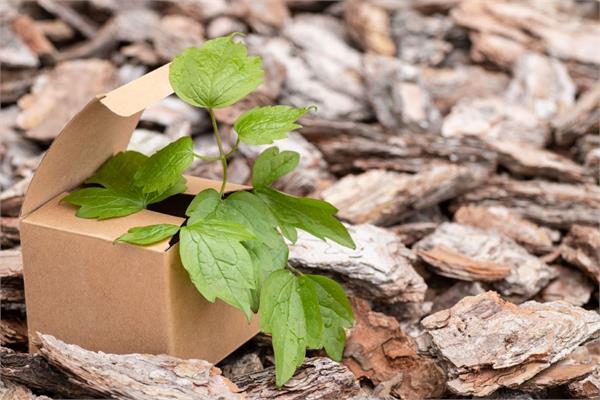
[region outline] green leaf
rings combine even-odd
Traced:
[[[252,260],[247,250],[240,242],[244,240],[251,240],[255,238],[244,226],[231,221],[211,220],[201,220],[193,225],[180,228],[180,257],[183,265],[188,272],[192,281],[200,293],[209,301],[214,302],[217,297],[229,304],[243,311],[249,321],[252,315],[251,306],[252,301],[250,289],[255,289]]]
[[[299,281],[292,273],[286,270],[280,270],[272,273],[267,280],[262,288],[260,305],[261,331],[272,334],[272,339],[275,356],[276,382],[277,386],[281,386],[292,377],[297,367],[301,365],[304,359],[306,344],[306,328],[303,303],[299,289]]]
[[[196,195],[186,210],[186,214],[189,218],[188,225],[191,225],[200,220],[205,219],[216,211],[217,207],[221,204],[221,198],[218,192],[213,189],[206,189]]]
[[[174,195],[185,192],[186,188],[186,179],[180,176],[180,179],[172,186],[168,188],[163,192],[155,192],[144,194],[141,194],[141,191],[139,188],[134,188],[142,195],[143,195],[146,200],[146,203],[149,204],[157,203],[166,199]]]
[[[277,147],[270,147],[262,152],[256,159],[253,167],[252,182],[253,186],[258,188],[263,187],[267,187],[281,177],[292,171],[298,165],[300,158],[299,153],[292,151],[282,151],[281,153]]]
[[[254,191],[269,207],[277,219],[280,227],[287,238],[293,241],[296,235],[295,228],[301,229],[321,239],[328,238],[344,246],[351,248],[355,248],[355,244],[343,224],[335,218],[336,208],[326,202],[314,199],[296,197],[268,188],[255,188]]]
[[[124,216],[135,213],[142,210],[146,205],[145,201],[135,193],[104,188],[93,187],[75,190],[61,200],[81,207],[77,211],[76,215],[83,218],[92,218],[105,219]]]
[[[185,136],[171,143],[155,153],[149,158],[137,172],[134,177],[134,184],[142,189],[143,193],[161,192],[165,191],[177,183],[181,178],[182,173],[190,166],[193,160],[193,143],[191,137]]]
[[[306,325],[306,346],[313,349],[318,349],[322,347],[323,323],[320,310],[319,300],[315,286],[312,280],[308,279],[303,276],[298,277],[299,283],[299,292],[302,299],[303,306]]]
[[[89,178],[84,182],[99,184],[109,189],[122,190],[129,190],[134,176],[147,160],[147,156],[141,153],[134,151],[126,151],[118,153],[109,159]]]
[[[207,41],[201,47],[187,49],[175,58],[170,66],[169,80],[176,94],[183,100],[192,105],[210,109],[226,107],[238,101],[253,91],[261,84],[264,73],[261,64],[261,58],[254,56],[249,58],[245,44],[234,42],[234,34],[228,36]]]
[[[157,225],[152,225],[130,228],[127,233],[120,236],[116,241],[125,242],[140,245],[149,245],[170,238],[178,232],[180,227],[178,225],[168,224],[155,224]]]
[[[234,124],[234,128],[241,140],[249,144],[259,145],[264,144],[271,144],[275,140],[286,138],[288,132],[302,127],[295,122],[308,111],[308,108],[298,108],[282,105],[253,108],[240,116]]]
[[[261,289],[268,276],[275,271],[285,268],[287,264],[289,250],[287,245],[281,236],[279,236],[279,243],[277,247],[270,247],[258,240],[245,241],[242,243],[249,253],[252,260],[254,277],[256,288],[251,290],[252,302],[252,311],[257,313],[260,303],[260,297]]]
[[[333,359],[337,361],[341,360],[346,337],[344,328],[350,328],[353,323],[353,315],[351,306],[341,286],[336,282],[323,276],[306,274],[301,277],[308,281],[312,281],[317,294],[323,326],[322,337],[322,342],[328,355]]]
[[[277,220],[267,206],[255,195],[249,192],[242,191],[233,193],[224,200],[224,206],[222,210],[222,215],[224,219],[232,220],[244,225],[253,232],[256,237],[270,247],[276,248],[280,245],[281,239],[280,234],[276,231],[277,224]]]

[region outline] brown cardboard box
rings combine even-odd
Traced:
[[[184,218],[155,211],[145,210],[126,217],[99,221],[75,217],[75,207],[59,201],[66,193],[79,185],[113,154],[125,149],[144,108],[173,92],[168,80],[168,64],[136,80],[92,101],[68,123],[49,149],[32,180],[23,205],[21,219],[21,237],[29,334],[43,332],[91,350],[119,353],[162,353],[188,358],[197,358],[218,362],[258,332],[257,318],[249,324],[241,312],[222,302],[208,303],[196,290],[180,262],[178,244],[169,245],[169,239],[146,248],[112,241],[133,226],[162,223],[183,224]],[[218,182],[188,176],[188,194],[193,195],[208,187],[218,188]],[[229,185],[231,191],[241,186]]]

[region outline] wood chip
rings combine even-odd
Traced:
[[[0,399],[23,400],[53,400],[46,396],[37,396],[32,393],[30,389],[25,386],[20,385],[8,382],[3,383],[0,387]]]
[[[251,400],[266,399],[299,400],[303,399],[310,400],[337,398],[350,398],[359,393],[360,388],[352,373],[344,366],[327,358],[307,358],[290,380],[280,388],[275,387],[275,372],[274,367],[240,376],[235,377],[233,381],[243,393],[246,399]]]
[[[17,121],[19,128],[24,129],[26,137],[38,140],[45,141],[50,140],[57,136],[65,124],[88,102],[97,94],[107,92],[114,88],[117,84],[116,71],[112,64],[106,61],[91,59],[93,60],[70,61],[59,64],[50,72],[40,75],[32,89],[32,93],[19,99],[20,114]],[[73,76],[86,76],[85,80],[79,81],[73,80]]]
[[[560,232],[539,226],[523,218],[517,213],[506,208],[498,206],[485,207],[474,205],[460,207],[454,214],[454,220],[460,224],[469,225],[487,230],[494,230],[514,240],[531,252],[535,254],[544,254],[550,252],[553,248],[553,242],[557,242],[560,237]]]
[[[359,175],[349,175],[343,178],[321,193],[323,198],[338,208],[340,217],[353,223],[371,223],[384,226],[394,225],[418,211],[452,198],[481,184],[488,178],[488,169],[479,165],[462,165],[440,164],[418,174],[410,175],[381,170],[371,170]]]
[[[427,287],[422,277],[414,270],[412,265],[414,258],[410,250],[403,245],[399,237],[387,230],[370,225],[356,225],[347,227],[356,245],[356,250],[348,249],[330,241],[326,242],[313,237],[303,232],[299,232],[299,237],[296,243],[290,246],[289,261],[292,266],[306,270],[329,274],[346,283],[347,287],[361,296],[386,303],[407,302],[418,302],[423,301]]]
[[[10,249],[8,250],[0,250],[0,279],[13,278],[22,278],[22,273],[23,269],[21,251],[17,249]]]
[[[596,226],[600,225],[600,189],[597,185],[583,184],[574,185],[537,180],[519,181],[503,176],[497,176],[489,179],[488,183],[464,195],[458,200],[458,204],[473,203],[483,206],[502,206],[513,210],[526,218],[551,227],[569,229],[571,225],[578,224]]]
[[[444,223],[439,226],[434,233],[419,241],[414,247],[419,257],[434,269],[435,273],[452,278],[470,281],[476,280],[492,282],[493,286],[505,296],[514,296],[515,299],[524,300],[532,297],[550,282],[555,273],[543,262],[529,253],[511,239],[493,231],[488,231],[473,227],[454,223]]]
[[[470,65],[461,65],[451,68],[432,68],[424,67],[420,69],[424,85],[432,97],[433,101],[443,115],[446,115],[456,103],[463,99],[485,98],[493,96],[505,91],[509,84],[508,76],[504,73],[488,71],[478,66]]]
[[[62,2],[54,0],[36,0],[37,4],[50,13],[60,17],[60,19],[68,23],[76,29],[86,37],[91,38],[95,36],[97,32],[97,29],[93,23],[86,17],[77,12],[72,8]]]
[[[19,67],[36,67],[39,65],[39,61],[36,55],[26,44],[10,25],[11,24],[3,23],[0,26],[0,35],[2,38],[2,46],[0,46],[0,62],[6,66]]]
[[[530,108],[540,119],[548,119],[570,108],[575,102],[576,88],[568,73],[567,69],[559,60],[534,53],[527,53],[517,60],[513,69],[513,78],[506,94],[508,100]]]
[[[158,55],[166,62],[171,60],[185,49],[191,47],[197,47],[201,45],[204,40],[204,31],[202,25],[193,19],[182,15],[167,15],[161,19],[153,34],[152,39],[155,48]]]
[[[570,264],[578,268],[597,282],[600,283],[600,231],[595,227],[573,225],[564,239],[560,247],[561,257]]]
[[[28,339],[27,326],[24,321],[7,319],[3,314],[3,318],[0,322],[0,346],[9,346],[14,348],[17,347],[26,351]]]
[[[440,397],[445,391],[445,374],[432,359],[417,354],[417,347],[415,341],[403,331],[395,318],[384,314],[372,311],[365,300],[355,298],[352,302],[356,321],[354,326],[349,332],[343,362],[354,374],[358,378],[368,378],[374,385],[387,384],[389,393],[395,397],[406,399],[416,399]]]
[[[474,136],[486,137],[494,141],[504,141],[514,143],[524,143],[540,148],[545,146],[550,139],[550,133],[548,128],[540,122],[534,112],[499,97],[490,97],[488,98],[467,99],[459,102],[445,118],[442,127],[442,135],[449,137]]]
[[[594,286],[590,280],[581,272],[575,269],[559,265],[550,267],[556,272],[557,277],[540,292],[539,299],[545,302],[562,300],[576,306],[582,306],[589,301],[594,290]]]
[[[58,19],[51,20],[39,20],[34,22],[38,30],[45,36],[50,40],[54,42],[59,42],[71,39],[75,34],[74,30],[67,23],[62,20]]]
[[[65,372],[71,380],[83,387],[106,396],[130,399],[148,400],[198,398],[208,398],[237,399],[241,397],[235,384],[220,375],[220,370],[204,360],[184,360],[165,355],[152,355],[130,354],[120,355],[89,351],[75,345],[67,344],[50,335],[39,334],[40,353],[51,364]]]
[[[557,116],[552,122],[554,130],[554,137],[557,144],[563,146],[572,144],[575,139],[588,133],[596,135],[600,128],[600,83],[589,90],[582,94],[575,105]]]
[[[583,351],[578,351],[576,360],[581,363],[594,365],[595,367],[592,373],[582,379],[574,381],[568,385],[568,392],[575,397],[590,399],[600,396],[600,340],[595,340],[586,344]]]
[[[391,37],[390,28],[390,19],[387,11],[370,1],[354,0],[344,2],[344,16],[349,33],[353,40],[360,45],[363,50],[386,56],[394,56],[396,53],[396,47],[394,42]]]
[[[161,29],[160,25],[160,16],[154,11],[147,8],[139,8],[135,8],[125,9],[119,12],[115,18],[115,23],[117,27],[117,38],[121,41],[134,43],[146,41],[152,39],[153,33],[157,26],[159,30]]]
[[[425,132],[437,132],[441,123],[441,118],[422,82],[418,69],[395,58],[367,54],[365,58],[365,78],[367,89],[367,94],[379,122],[388,129],[406,128],[412,131]]]
[[[235,13],[249,25],[257,33],[265,35],[272,35],[281,29],[290,18],[289,12],[284,0],[234,0],[231,7],[237,9]]]
[[[12,26],[17,35],[19,35],[26,45],[38,56],[53,56],[56,50],[50,41],[46,37],[42,31],[41,32],[32,18],[26,15],[20,15],[12,21]]]
[[[503,300],[494,292],[488,292],[476,296],[466,297],[450,309],[438,312],[425,318],[422,323],[432,337],[433,344],[443,359],[447,362],[451,375],[448,388],[456,394],[464,396],[487,396],[502,387],[516,387],[533,377],[571,352],[581,344],[600,332],[600,315],[593,311],[587,311],[564,302],[539,303],[532,301],[517,306]]]

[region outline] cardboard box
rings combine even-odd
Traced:
[[[49,149],[32,180],[23,204],[21,218],[21,235],[29,336],[37,331],[53,335],[66,342],[77,344],[87,349],[115,353],[163,353],[186,358],[198,358],[217,363],[259,331],[257,317],[250,324],[240,311],[222,302],[209,303],[196,290],[180,262],[178,244],[170,245],[169,240],[145,247],[112,242],[131,227],[161,223],[182,224],[185,207],[195,194],[209,187],[218,188],[221,183],[189,176],[187,195],[180,195],[164,204],[126,217],[100,221],[75,217],[75,207],[59,201],[68,191],[77,187],[112,155],[125,149],[144,108],[173,92],[168,80],[168,64],[136,80],[92,101],[68,123]],[[241,189],[239,185],[229,185],[228,190]]]

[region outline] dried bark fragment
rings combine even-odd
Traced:
[[[20,129],[24,129],[26,137],[45,141],[55,138],[69,119],[85,105],[96,94],[110,91],[117,83],[117,77],[115,69],[112,64],[106,61],[92,59],[86,60],[65,62],[58,65],[51,71],[39,76],[30,94],[21,98],[18,103],[21,109],[17,122]],[[82,80],[74,80],[73,76],[86,77]]]
[[[560,265],[550,267],[557,272],[557,277],[540,292],[539,299],[545,302],[563,300],[575,306],[582,306],[589,301],[594,290],[594,286],[581,271]]]
[[[49,364],[40,354],[16,353],[8,348],[0,347],[0,355],[2,359],[2,363],[0,367],[0,376],[3,382],[9,382],[23,385],[38,392],[43,392],[59,398],[74,398],[72,399],[106,397],[97,391],[88,389],[72,381],[65,373],[54,366]]]
[[[20,242],[19,217],[0,217],[0,247],[12,247]]]
[[[488,231],[473,227],[454,223],[444,223],[438,227],[434,233],[423,239],[414,246],[419,257],[441,275],[457,279],[472,281],[477,280],[494,282],[491,284],[505,296],[513,296],[519,300],[531,298],[544,287],[554,276],[554,272],[543,262],[529,253],[511,239],[493,231]]]
[[[557,144],[563,146],[570,145],[575,139],[588,133],[597,135],[600,125],[600,82],[581,95],[574,106],[566,110],[553,119],[552,124],[554,131],[554,137]]]
[[[36,55],[24,42],[9,24],[3,22],[0,26],[0,35],[2,38],[2,45],[0,48],[0,62],[6,66],[19,67],[36,67],[39,65],[39,61]]]
[[[534,53],[527,53],[518,59],[513,69],[513,78],[507,91],[506,96],[509,100],[525,106],[534,112],[540,119],[547,119],[566,110],[574,104],[575,100],[576,87],[571,79],[565,66],[559,60]]]
[[[248,353],[234,359],[230,359],[230,357],[221,362],[222,375],[229,379],[233,379],[238,376],[249,374],[264,370],[264,367],[257,352],[251,352],[253,353]]]
[[[422,82],[418,69],[395,58],[367,54],[364,59],[367,94],[379,122],[388,129],[407,128],[412,131],[427,132],[438,132],[441,121],[439,112],[432,101]]]
[[[0,322],[0,346],[5,346],[25,348],[28,342],[28,338],[27,327],[25,322],[20,320],[12,320],[6,319],[5,315],[3,315],[3,318]]]
[[[488,71],[478,66],[470,65],[460,65],[452,68],[422,68],[420,69],[425,87],[432,97],[435,104],[443,115],[446,115],[456,103],[463,99],[485,98],[493,96],[505,91],[509,83],[509,77],[504,73]]]
[[[290,247],[289,261],[291,265],[305,270],[331,274],[346,283],[349,288],[361,296],[378,300],[385,303],[406,302],[419,302],[423,301],[427,287],[421,276],[414,270],[411,264],[414,258],[410,250],[405,247],[398,236],[384,229],[369,225],[348,226],[349,231],[356,244],[356,250],[346,248],[332,242],[326,242],[299,231],[299,240]]]
[[[22,261],[21,250],[0,250],[0,278],[22,277],[22,269],[23,271]]]
[[[390,33],[390,19],[388,14],[385,9],[372,2],[359,0],[349,0],[344,3],[344,16],[349,33],[353,40],[360,45],[363,50],[387,56],[394,56],[396,52],[396,47]]]
[[[517,213],[506,208],[498,206],[482,207],[475,205],[461,206],[454,214],[455,221],[461,224],[469,225],[487,230],[494,230],[514,240],[531,252],[537,254],[542,254],[550,252],[553,248],[553,242],[557,241],[560,237],[560,232],[543,227],[541,227],[523,218]]]
[[[345,350],[343,363],[352,371],[357,378],[367,378],[375,385],[383,384],[388,386],[389,393],[396,397],[410,399],[435,398],[441,396],[445,391],[445,374],[432,359],[417,354],[417,347],[414,339],[403,332],[397,320],[390,316],[372,311],[365,300],[357,298],[352,300],[356,322],[354,326],[349,332]]]
[[[483,138],[490,148],[490,149],[498,153],[498,159],[500,164],[515,174],[530,177],[544,177],[569,182],[588,182],[592,181],[591,177],[587,175],[585,168],[567,158],[560,155],[544,149],[540,149],[530,145],[517,142],[487,138]]]
[[[27,15],[21,15],[12,20],[12,24],[11,24],[14,30],[24,42],[38,57],[49,56],[53,56],[56,50],[52,44],[39,29],[32,18]]]
[[[582,379],[571,382],[568,386],[568,390],[570,394],[576,397],[588,399],[595,398],[600,396],[600,340],[594,340],[579,348],[574,358],[581,363],[594,365],[595,367],[592,373]]]
[[[340,398],[349,398],[359,393],[360,387],[352,373],[344,366],[327,358],[307,358],[291,379],[279,389],[275,385],[275,374],[274,367],[233,378],[234,382],[248,399],[267,399],[296,400],[305,399],[310,400]]]
[[[454,197],[483,183],[487,178],[489,170],[483,166],[475,164],[469,165],[438,164],[433,166],[429,169],[414,175],[403,174],[381,170],[371,170],[359,175],[349,175],[343,178],[321,193],[323,198],[338,208],[340,217],[354,223],[371,223],[384,226],[390,226],[413,214],[417,211],[427,208]]]
[[[55,15],[75,28],[87,38],[91,38],[95,36],[97,32],[97,28],[95,26],[86,16],[82,15],[69,6],[55,0],[36,0],[38,5],[50,13]]]
[[[569,263],[581,270],[597,282],[600,283],[600,231],[595,227],[573,225],[568,234],[564,239],[560,248],[562,258]]]
[[[478,296],[466,297],[450,309],[438,312],[424,319],[422,323],[432,337],[433,343],[440,355],[447,362],[451,376],[447,388],[460,395],[487,396],[502,387],[514,388],[533,377],[571,352],[579,345],[600,332],[600,315],[593,311],[587,311],[564,302],[539,303],[531,301],[518,306],[504,301],[496,292],[487,292]]]
[[[420,240],[434,231],[440,223],[434,222],[411,222],[397,225],[388,228],[398,235],[402,243],[408,246],[412,246],[416,242]]]
[[[184,360],[164,355],[148,355],[134,354],[120,355],[89,351],[75,345],[66,344],[50,335],[38,335],[40,342],[40,353],[50,364],[59,368],[67,374],[70,379],[83,387],[107,396],[129,399],[182,399],[189,398],[208,399],[218,397],[224,399],[237,399],[241,397],[235,384],[220,375],[220,370],[204,360]]]
[[[157,53],[164,61],[169,61],[179,54],[185,49],[191,47],[198,47],[204,40],[203,36],[204,32],[202,25],[193,19],[182,15],[167,15],[162,18],[155,31],[153,37],[153,43]]]
[[[525,143],[539,148],[544,147],[550,138],[549,129],[541,123],[533,112],[499,97],[482,98],[461,100],[444,119],[442,130],[442,135],[448,137],[477,136],[484,137],[496,141],[505,141],[513,143]]]
[[[39,20],[34,22],[38,30],[51,41],[56,42],[66,41],[67,40],[72,39],[75,34],[74,30],[64,21],[59,19],[52,19],[50,20]]]
[[[594,341],[578,347],[566,357],[540,373],[530,380],[521,385],[518,389],[528,392],[539,392],[545,389],[561,385],[565,385],[572,381],[581,379],[587,376],[595,370],[600,364],[600,354],[594,354],[594,347],[598,347],[598,341]]]
[[[147,41],[152,39],[153,33],[157,26],[159,26],[160,20],[158,13],[148,8],[134,7],[119,11],[115,17],[115,23],[117,27],[117,35],[118,40],[131,43]]]
[[[25,386],[20,385],[8,382],[0,382],[0,399],[7,400],[53,400],[46,396],[37,396],[32,393],[30,389]]]
[[[235,32],[246,33],[248,29],[246,25],[242,22],[228,16],[219,16],[211,20],[206,30],[206,34],[209,39],[215,38],[228,35]]]
[[[477,188],[458,199],[458,204],[473,203],[483,206],[501,206],[511,209],[526,218],[548,226],[567,229],[576,224],[596,226],[600,225],[600,189],[597,185],[583,184],[574,185],[537,180],[519,181],[503,176],[497,176],[489,179],[487,184]]]
[[[398,50],[398,58],[407,63],[412,64],[423,64],[432,66],[436,66],[443,62],[447,55],[452,49],[452,45],[443,39],[453,26],[451,19],[441,15],[425,16],[409,8],[397,10],[393,16],[391,24],[393,36]]]
[[[237,9],[235,13],[245,21],[257,33],[265,35],[272,35],[282,28],[290,18],[289,12],[284,0],[235,0],[231,7]]]
[[[454,305],[467,296],[474,296],[486,292],[486,285],[479,282],[458,281],[449,288],[437,294],[434,299],[430,314],[453,307]]]

